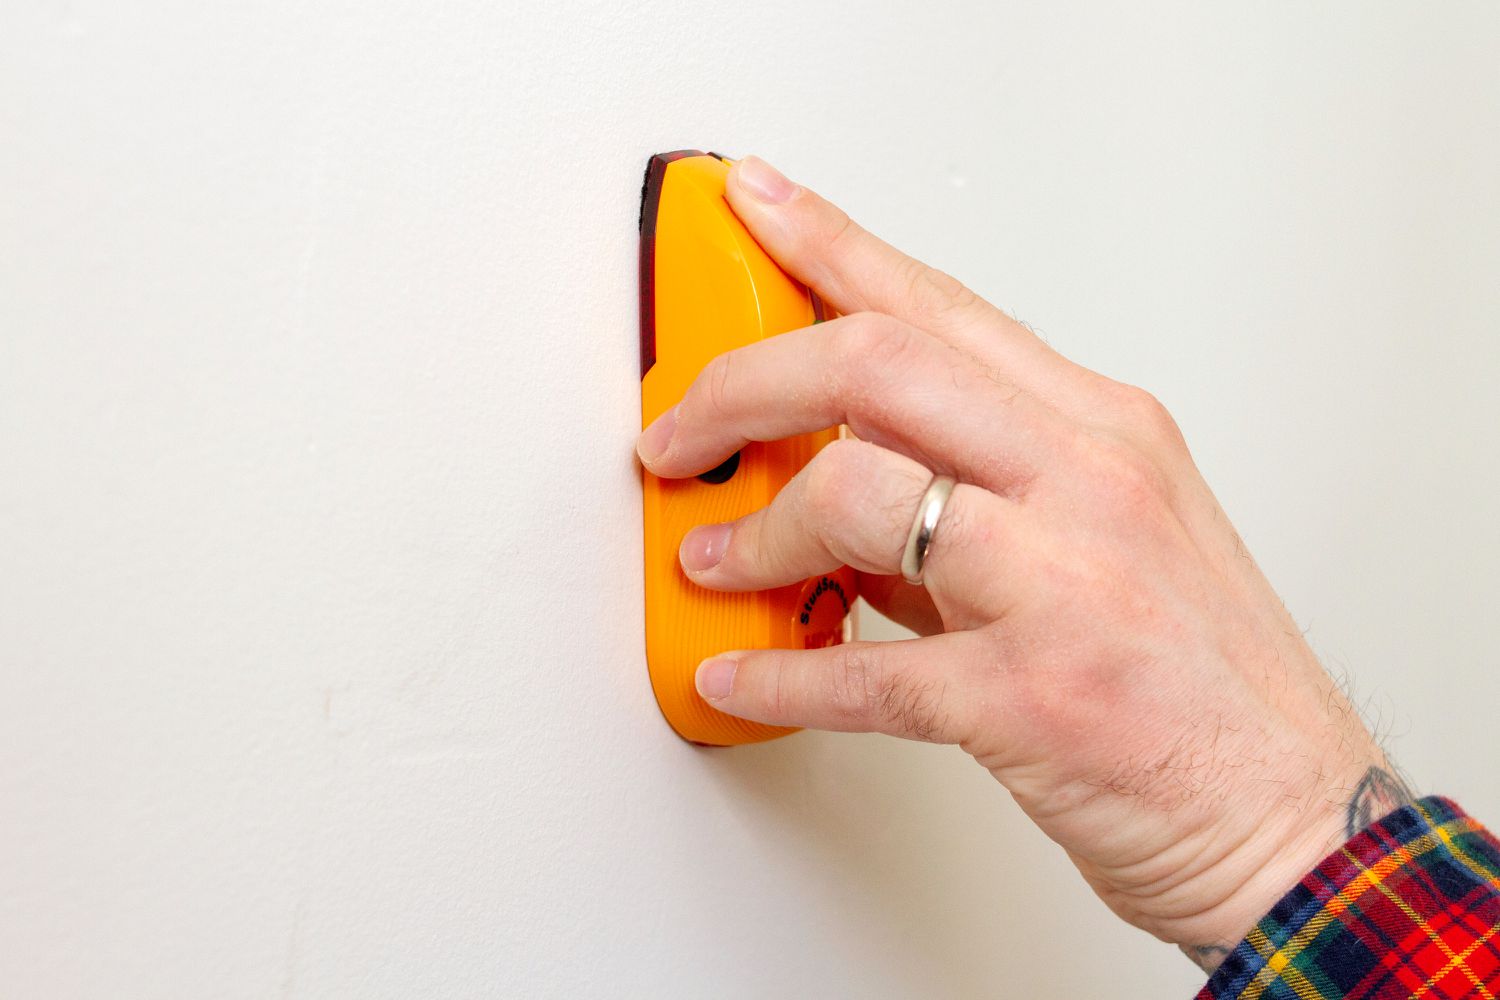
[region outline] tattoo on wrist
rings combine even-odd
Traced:
[[[1415,801],[1415,797],[1405,781],[1389,770],[1376,766],[1371,766],[1354,789],[1346,813],[1346,835],[1351,837],[1388,813]]]
[[[1233,949],[1223,945],[1211,944],[1213,945],[1179,945],[1180,950],[1201,969],[1206,973],[1212,974],[1227,957]]]

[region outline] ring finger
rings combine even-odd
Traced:
[[[708,588],[733,591],[756,590],[785,585],[847,565],[870,574],[897,575],[913,518],[933,473],[917,461],[867,442],[852,439],[833,442],[786,484],[769,506],[730,523],[696,527],[681,542],[680,561],[691,580]],[[970,628],[991,620],[1002,611],[990,585],[996,562],[1013,567],[1024,545],[1016,531],[1022,507],[975,485],[959,484],[941,513],[926,559],[923,581],[948,629]],[[1006,573],[1010,579],[1026,579],[1025,573]]]

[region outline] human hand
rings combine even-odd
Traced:
[[[729,524],[698,527],[682,541],[681,564],[696,584],[720,590],[763,589],[852,565],[868,600],[924,638],[806,650],[730,651],[699,666],[698,691],[721,711],[770,724],[882,733],[960,745],[993,773],[1032,819],[1065,849],[1094,890],[1117,914],[1212,967],[1297,880],[1356,829],[1409,797],[1350,704],[1321,666],[1202,479],[1173,420],[1153,396],[1075,365],[953,278],[907,257],[863,230],[838,209],[752,157],[734,165],[726,186],[729,203],[769,254],[845,316],[727,353],[708,365],[679,405],[642,433],[637,449],[652,474],[686,478],[714,467],[749,441],[773,440],[846,422],[857,437],[827,446],[766,508]],[[934,534],[921,588],[904,584],[898,570],[912,517],[934,473],[959,480]]]

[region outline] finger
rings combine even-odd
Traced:
[[[860,313],[764,340],[716,357],[690,386],[682,401],[642,433],[637,446],[643,462],[654,475],[681,478],[711,470],[749,442],[775,440],[844,423],[859,437],[910,456],[930,468],[1005,494],[1023,485],[1071,436],[1057,414],[1017,388],[996,381],[958,352],[905,323],[877,313]]]
[[[701,586],[728,591],[762,590],[789,584],[847,565],[868,573],[897,575],[914,517],[933,476],[922,464],[864,441],[842,440],[830,443],[781,490],[769,506],[730,523],[697,527],[683,538],[679,559],[689,578]],[[1007,566],[1007,579],[1027,578],[1015,569],[1026,562],[1026,544],[1019,531],[1021,507],[973,485],[959,484],[942,510],[924,564],[924,585],[949,624],[973,628],[1002,614],[1013,598],[994,589],[995,566]]]
[[[927,589],[919,585],[908,584],[900,576],[860,573],[859,578],[859,594],[874,610],[899,625],[921,636],[935,635],[945,631],[944,622]]]
[[[978,713],[971,692],[974,688],[959,673],[964,663],[982,659],[979,633],[954,632],[927,638],[884,642],[857,642],[813,650],[758,650],[729,652],[701,663],[696,674],[697,691],[714,707],[729,714],[769,724],[852,732],[879,732],[928,742],[959,743],[969,739]]]
[[[751,156],[734,163],[725,184],[728,201],[759,243],[789,272],[844,314],[869,310],[891,314],[930,332],[987,363],[997,365],[1023,385],[1035,380],[1051,384],[1071,365],[1023,325],[972,292],[957,279],[899,251],[852,221],[846,213],[811,190],[793,183],[760,158]]]

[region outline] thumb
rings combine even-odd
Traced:
[[[697,689],[709,704],[720,711],[767,724],[855,732],[878,732],[935,743],[961,743],[969,737],[974,721],[973,703],[958,675],[962,664],[976,660],[978,639],[973,633],[957,632],[903,641],[857,642],[813,650],[758,650],[727,653],[700,663],[696,678]]]

